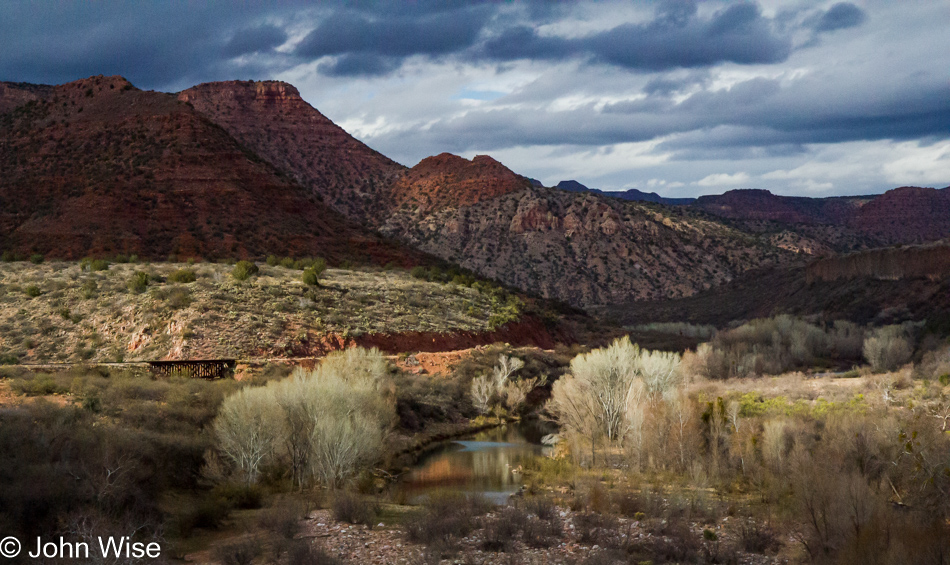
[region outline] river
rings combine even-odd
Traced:
[[[402,478],[398,487],[408,502],[416,502],[430,492],[450,490],[467,493],[480,494],[497,503],[502,503],[521,488],[522,482],[521,468],[526,462],[538,457],[546,456],[550,448],[541,445],[540,441],[545,432],[542,427],[531,423],[511,424],[483,431],[476,434],[440,444],[423,453],[409,472]]]

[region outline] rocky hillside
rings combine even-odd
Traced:
[[[29,262],[0,262],[0,363],[100,362],[174,359],[310,357],[353,345],[379,348],[391,353],[465,348],[498,341],[549,348],[572,341],[569,329],[544,323],[525,306],[520,316],[503,324],[495,323],[499,309],[506,306],[483,288],[418,280],[402,270],[360,269],[328,269],[318,287],[303,284],[299,269],[262,265],[260,274],[242,282],[231,277],[232,265],[204,263],[115,264],[94,272],[76,262],[56,261],[35,265]],[[129,284],[137,272],[148,273],[148,285],[136,288]],[[183,271],[192,273],[194,280],[176,276]]]
[[[142,257],[165,258],[170,255],[211,258],[261,256],[271,253],[296,256],[319,255],[333,259],[374,257],[379,261],[405,261],[415,254],[385,242],[323,204],[311,190],[301,187],[176,96],[138,90],[123,78],[99,76],[53,87],[5,83],[0,91],[0,108],[14,108],[0,116],[0,248],[24,257],[34,253],[63,258],[76,258],[87,255],[137,254]]]
[[[420,249],[529,292],[583,306],[620,301],[684,296],[724,283],[749,268],[793,260],[794,254],[769,243],[766,239],[740,232],[697,214],[654,205],[533,186],[527,183],[520,190],[487,196],[472,204],[455,202],[439,208],[401,205],[381,228],[384,233],[399,238]],[[435,186],[444,195],[469,194],[465,187],[449,182],[444,174],[423,186]],[[497,173],[493,165],[490,178],[478,183],[470,177],[465,177],[467,185],[489,186]],[[406,176],[415,176],[415,168]]]
[[[22,256],[38,253],[66,258],[134,253],[144,257],[192,256],[208,258],[278,255],[320,255],[335,260],[364,259],[408,265],[426,258],[404,244],[535,294],[581,306],[684,297],[730,282],[751,269],[800,262],[803,258],[894,243],[924,241],[950,235],[950,190],[901,188],[881,196],[816,199],[783,197],[756,190],[734,191],[684,206],[639,201],[654,195],[636,192],[623,197],[586,189],[576,192],[542,187],[485,155],[469,160],[448,153],[430,157],[408,170],[353,138],[300,98],[295,87],[278,81],[206,83],[174,95],[140,91],[120,77],[95,77],[59,86],[0,83],[0,249]]]
[[[363,221],[376,215],[381,199],[394,179],[405,170],[403,166],[373,150],[354,138],[303,100],[296,88],[287,83],[275,81],[228,81],[202,84],[178,93],[178,99],[189,104],[227,131],[249,149],[305,187],[320,195],[325,203],[352,219]]]

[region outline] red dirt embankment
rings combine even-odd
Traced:
[[[518,321],[506,324],[491,332],[454,332],[448,333],[426,332],[410,332],[395,334],[372,333],[346,337],[336,334],[317,335],[311,333],[282,353],[291,357],[320,357],[332,351],[354,347],[377,348],[383,352],[393,354],[405,352],[434,352],[458,350],[501,342],[508,343],[514,346],[535,346],[545,349],[553,349],[557,343],[570,344],[577,341],[572,331],[563,325],[548,327],[539,317],[527,316]]]

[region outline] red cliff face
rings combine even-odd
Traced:
[[[189,104],[227,131],[245,146],[322,199],[333,208],[354,220],[366,223],[377,215],[387,187],[406,168],[359,142],[303,100],[294,86],[278,81],[228,81],[202,84],[178,93],[178,99]]]
[[[470,161],[449,153],[443,153],[423,160],[397,180],[391,190],[391,206],[396,209],[404,205],[420,212],[431,212],[446,208],[469,206],[526,188],[531,185],[528,180],[514,173],[502,164],[488,156],[478,155]]]
[[[341,259],[376,254],[399,261],[402,253],[320,203],[316,196],[281,174],[174,95],[140,91],[120,77],[94,77],[54,87],[38,87],[4,84],[4,103],[9,106],[27,97],[31,100],[0,117],[0,247],[23,255],[35,252],[64,259],[89,255],[137,254],[144,257],[162,258],[173,255],[209,258],[261,256],[271,253],[296,256],[317,255]],[[293,90],[264,89],[262,100],[294,99]]]

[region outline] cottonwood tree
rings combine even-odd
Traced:
[[[249,484],[257,480],[261,464],[279,454],[288,465],[295,485],[302,486],[308,478],[315,478],[327,486],[337,488],[375,458],[395,420],[395,395],[386,360],[379,351],[356,348],[331,354],[312,371],[297,369],[289,379],[269,382],[265,387],[244,389],[226,399],[215,421],[215,430],[220,450],[237,465]]]
[[[638,345],[631,343],[628,336],[616,340],[607,347],[579,355],[572,360],[570,373],[562,377],[555,383],[548,408],[568,430],[584,435],[591,441],[592,453],[598,437],[602,436],[610,443],[617,443],[627,438],[631,438],[638,453],[642,444],[645,402],[649,399],[654,402],[661,398],[679,382],[679,355],[641,350]]]
[[[471,394],[474,407],[482,414],[486,414],[490,412],[492,405],[492,399],[494,391],[494,385],[491,379],[488,375],[482,375],[473,379],[471,386]]]
[[[524,362],[518,358],[501,354],[498,359],[498,363],[493,367],[492,375],[482,375],[473,379],[471,386],[471,393],[474,407],[482,414],[486,414],[493,409],[497,410],[503,404],[509,407],[510,411],[520,406],[526,396],[538,383],[538,379],[531,379],[518,383],[510,382],[510,377],[524,366]],[[509,392],[511,396],[511,401],[509,401]],[[523,389],[530,386],[527,390]]]
[[[282,420],[276,412],[277,403],[274,391],[268,388],[245,388],[226,398],[222,405],[214,422],[213,428],[220,450],[237,466],[247,485],[257,482],[261,465],[272,456],[279,439],[284,432]]]
[[[514,413],[525,403],[528,394],[536,388],[545,384],[546,378],[538,378],[534,378],[517,380],[506,383],[503,391],[504,403],[509,413]]]
[[[865,339],[863,347],[863,355],[875,372],[893,371],[909,361],[914,351],[906,328],[901,325],[892,325],[877,329]]]
[[[552,395],[547,405],[547,410],[556,416],[564,434],[573,444],[582,441],[589,442],[591,450],[591,465],[596,464],[596,444],[602,434],[603,430],[601,423],[598,418],[600,408],[596,402],[595,396],[588,391],[589,383],[578,379],[569,378],[565,376],[555,381],[552,387]],[[571,452],[577,455],[577,450],[572,448]]]

